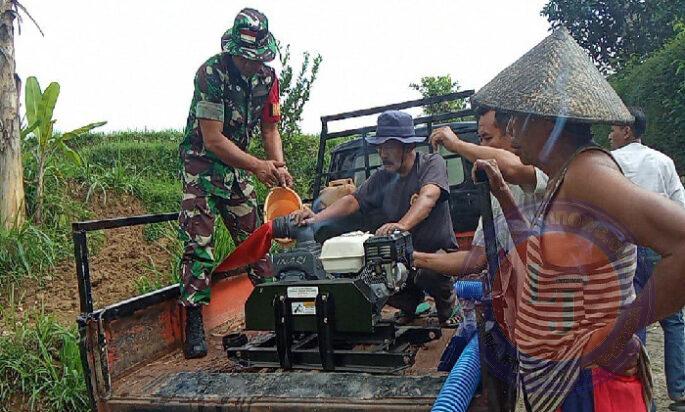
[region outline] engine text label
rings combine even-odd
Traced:
[[[288,298],[316,298],[319,292],[317,286],[300,286],[296,287],[287,287],[287,294]]]

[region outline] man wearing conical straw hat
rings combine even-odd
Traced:
[[[515,328],[515,343],[519,352],[520,372],[525,403],[531,411],[646,411],[652,399],[648,357],[634,334],[639,329],[680,309],[685,301],[685,211],[671,201],[637,187],[628,180],[610,154],[592,142],[591,124],[631,124],[634,119],[620,99],[565,28],[556,31],[499,74],[472,98],[475,104],[512,114],[508,129],[512,133],[514,149],[524,163],[538,167],[550,177],[547,192],[532,221],[527,221],[517,208],[494,160],[478,160],[474,167],[487,171],[492,191],[504,210],[511,233],[524,263],[516,269],[521,284]],[[636,263],[636,244],[650,247],[663,257],[643,291],[636,297],[632,284]]]

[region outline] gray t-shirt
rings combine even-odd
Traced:
[[[415,163],[411,171],[405,176],[379,169],[364,182],[354,194],[360,206],[361,213],[365,214],[378,211],[382,212],[384,222],[398,222],[409,210],[414,196],[418,194],[424,185],[433,184],[440,187],[442,194],[428,216],[411,230],[414,250],[431,253],[440,250],[450,251],[458,248],[452,224],[449,205],[449,187],[445,160],[438,154],[433,154],[417,152]]]

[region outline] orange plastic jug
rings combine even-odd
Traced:
[[[351,179],[342,179],[331,181],[327,187],[323,188],[319,197],[319,201],[322,208],[326,208],[341,198],[356,191],[356,187]]]

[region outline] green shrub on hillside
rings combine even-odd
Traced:
[[[44,180],[44,200],[46,207],[43,212],[43,221],[40,228],[44,231],[68,228],[71,222],[88,218],[90,217],[90,213],[80,200],[75,197],[73,191],[77,187],[69,184],[73,176],[82,167],[63,160],[62,156],[58,156],[50,167],[46,168]],[[35,181],[38,170],[35,157],[27,155],[23,159],[26,201],[28,216],[33,216],[37,202],[37,187],[29,182]]]
[[[113,167],[118,163],[133,167],[136,172],[148,178],[179,181],[181,168],[178,156],[178,144],[183,135],[179,131],[146,132],[126,131],[103,135],[95,134],[90,137],[90,144],[81,148],[81,155],[90,164],[105,167]],[[283,148],[290,172],[295,180],[295,188],[300,195],[306,198],[310,196],[318,151],[318,136],[312,135],[294,135],[287,138],[283,136]],[[261,158],[266,158],[261,142],[258,136],[252,140],[248,151]],[[255,182],[259,203],[264,202],[268,189],[259,182]],[[177,203],[174,208],[179,208]]]
[[[46,274],[52,269],[55,263],[73,256],[73,247],[71,241],[71,222],[90,219],[92,215],[81,198],[75,195],[75,191],[79,190],[79,183],[73,176],[88,175],[81,167],[65,161],[59,155],[45,172],[44,195],[45,206],[41,225],[37,225],[30,220],[21,227],[10,230],[0,230],[0,286],[5,286],[11,283],[22,282],[26,277],[42,283]],[[24,158],[25,187],[28,216],[32,217],[35,210],[37,187],[27,182],[35,181],[37,166],[35,157],[27,154]],[[90,246],[94,252],[102,243],[104,236],[100,233],[93,233],[90,239]],[[89,187],[84,187],[84,193]]]
[[[118,131],[99,133],[91,133],[83,135],[78,138],[72,140],[69,144],[77,148],[88,147],[95,145],[122,142],[159,142],[180,143],[183,137],[183,131],[179,130],[168,129],[159,131],[143,130],[132,130]]]
[[[178,143],[173,142],[145,141],[141,142],[129,141],[114,141],[91,146],[82,149],[81,154],[87,163],[105,168],[113,167],[119,164],[124,164],[144,176],[153,179],[173,179],[178,180],[181,169],[178,152]]]
[[[680,174],[685,174],[685,29],[661,49],[648,58],[642,63],[631,64],[623,70],[610,78],[610,82],[627,105],[633,105],[642,107],[646,113],[648,125],[643,142],[650,146],[667,154],[672,157]],[[599,135],[597,140],[606,141],[606,135]]]
[[[68,242],[68,238],[56,232],[46,232],[32,224],[27,223],[21,227],[9,230],[0,229],[0,286],[5,287],[9,283],[19,281],[25,277],[41,280],[39,275],[44,273],[53,266],[56,261],[67,256],[68,250],[63,245]]]
[[[142,294],[152,292],[172,284],[178,284],[180,280],[180,262],[183,249],[180,241],[171,242],[166,250],[171,257],[171,263],[170,267],[157,267],[152,261],[147,265],[144,273],[134,282],[137,293]],[[177,231],[177,226],[175,222],[166,222],[157,224],[146,225],[144,229],[146,240],[152,242],[162,237],[175,238]]]
[[[172,180],[156,180],[144,179],[139,183],[138,191],[136,195],[143,203],[148,213],[161,213],[174,212],[179,210],[182,193],[182,185],[180,179]]]

